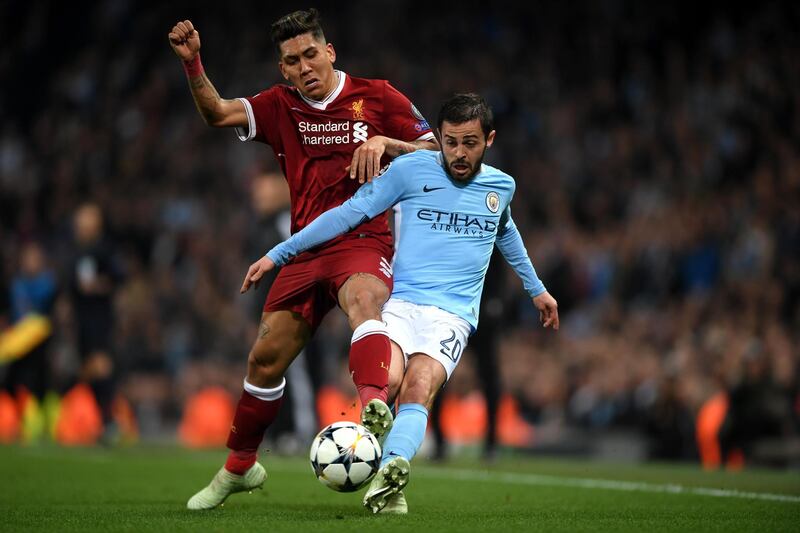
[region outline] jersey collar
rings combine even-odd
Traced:
[[[338,75],[338,81],[337,85],[332,92],[327,95],[323,100],[317,101],[307,98],[298,91],[298,93],[303,100],[311,107],[318,110],[326,110],[327,106],[336,99],[343,90],[347,74],[342,71],[337,70],[333,71]]]

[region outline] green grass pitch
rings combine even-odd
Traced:
[[[225,457],[224,451],[198,452],[172,448],[138,447],[123,449],[70,449],[42,446],[27,448],[0,446],[0,531],[138,531],[150,533],[164,531],[260,531],[373,532],[512,531],[800,531],[800,474],[765,471],[723,472],[706,473],[693,466],[658,465],[638,466],[506,456],[490,466],[463,460],[441,466],[419,461],[412,463],[412,479],[406,491],[410,509],[409,516],[372,516],[359,504],[362,493],[336,494],[315,481],[306,459],[261,455],[269,474],[264,490],[232,496],[221,509],[198,513],[185,510],[185,501],[208,481]]]

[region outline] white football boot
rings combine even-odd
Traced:
[[[385,507],[379,512],[382,514],[396,514],[401,515],[408,514],[408,506],[403,491],[401,491],[387,497]]]
[[[186,507],[191,510],[207,510],[215,508],[223,504],[228,497],[234,493],[248,491],[262,487],[267,476],[265,468],[258,461],[242,475],[237,475],[230,472],[223,467],[215,475],[210,484],[190,498]]]
[[[408,484],[410,471],[410,464],[404,457],[396,456],[380,468],[371,482],[363,499],[363,505],[374,513],[378,513],[388,506],[391,500],[396,500],[392,504],[393,511],[402,513],[401,509],[404,507],[407,513],[407,505],[401,491]],[[396,501],[397,496],[402,498]]]

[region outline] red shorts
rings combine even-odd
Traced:
[[[353,275],[357,273],[371,274],[384,282],[391,292],[393,286],[391,271],[392,246],[374,238],[365,238],[344,240],[301,261],[297,261],[283,266],[272,284],[263,309],[267,312],[286,310],[298,313],[306,320],[314,333],[324,317],[338,302],[338,293],[343,284]]]

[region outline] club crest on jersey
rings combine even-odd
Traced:
[[[412,114],[418,121],[414,126],[415,130],[419,132],[430,129],[430,127],[427,121],[421,113],[415,106],[412,102],[411,106],[411,110]]]
[[[493,213],[497,212],[499,208],[499,194],[493,191],[487,194],[486,201],[486,205],[489,210]]]
[[[364,111],[364,102],[363,98],[356,101],[352,101],[351,108],[353,112],[353,120],[365,120]]]

